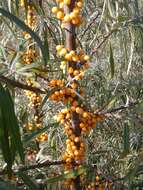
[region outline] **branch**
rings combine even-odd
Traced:
[[[108,33],[105,35],[103,39],[91,53],[91,55],[92,57],[95,52],[96,54],[96,52],[105,42],[112,34],[112,33],[116,31],[114,28],[113,30],[112,30]]]
[[[128,105],[123,105],[119,107],[109,110],[105,111],[99,111],[96,113],[101,114],[105,114],[103,115],[107,114],[111,114],[115,112],[122,111],[123,111],[129,108],[133,107],[138,104],[142,102],[140,101],[143,101],[143,100],[137,100],[137,101],[129,103]]]
[[[46,94],[46,92],[36,87],[32,87],[19,82],[14,80],[12,80],[4,76],[0,76],[0,82],[7,83],[5,84],[10,84],[11,86],[26,90],[32,91],[36,93]]]
[[[26,171],[35,169],[40,168],[47,167],[45,166],[59,165],[65,164],[65,162],[63,161],[45,161],[44,163],[40,163],[32,165],[26,166],[15,167],[13,170],[13,174],[14,172],[15,174],[20,171]],[[3,175],[7,173],[8,172],[4,169],[5,170],[0,171],[0,175]]]
[[[81,35],[80,39],[82,39],[85,34],[90,28],[94,22],[95,22],[98,17],[99,17],[100,13],[98,12],[95,18],[93,18],[91,22],[88,24],[86,28]]]
[[[33,165],[20,167],[18,170],[19,171],[24,171],[31,170],[44,167],[48,166],[57,165],[61,165],[67,163],[64,161],[47,161],[43,163],[38,164],[40,163]]]

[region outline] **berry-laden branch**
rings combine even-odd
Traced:
[[[66,150],[63,156],[63,160],[67,163],[64,166],[65,173],[66,172],[74,168],[78,168],[80,164],[84,163],[86,152],[86,146],[82,135],[88,134],[96,125],[97,121],[100,121],[104,119],[104,115],[95,115],[88,110],[77,94],[79,94],[81,97],[84,96],[84,92],[80,85],[79,81],[83,78],[85,70],[89,68],[89,56],[85,54],[84,50],[79,47],[77,47],[76,42],[76,37],[75,28],[79,26],[82,22],[82,19],[80,15],[80,12],[83,5],[83,0],[56,0],[58,6],[52,8],[52,11],[61,22],[61,26],[65,31],[65,45],[61,44],[56,47],[57,52],[58,56],[62,58],[61,67],[59,67],[63,70],[63,74],[65,74],[64,80],[54,80],[50,81],[51,87],[58,87],[62,88],[60,90],[55,92],[51,95],[50,99],[57,102],[61,101],[65,104],[66,108],[61,111],[56,118],[58,122],[64,126],[64,131],[67,136],[66,145]],[[82,190],[82,180],[80,176],[69,180],[65,184],[69,187],[73,187],[77,190]],[[72,165],[77,162],[78,166]]]

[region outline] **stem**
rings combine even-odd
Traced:
[[[70,51],[72,50],[76,50],[76,39],[75,26],[69,22],[69,23],[66,24],[65,37],[65,44],[66,48]],[[73,112],[72,117],[72,128],[74,129],[74,133],[76,136],[80,136],[81,132],[81,131],[79,127],[79,115],[75,112]],[[71,0],[71,4],[69,6],[65,6],[64,9],[65,14],[69,14],[73,9],[75,4],[75,0]],[[77,176],[74,180],[74,185],[76,190],[82,190],[82,188],[80,182],[80,176]],[[75,64],[71,62],[68,62],[68,66],[70,67],[71,65],[74,69],[75,68]],[[77,146],[78,148],[78,143]]]

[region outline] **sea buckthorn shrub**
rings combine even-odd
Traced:
[[[74,5],[69,11],[69,8],[73,0],[60,0],[46,1],[25,0],[21,1],[12,1],[8,4],[4,1],[0,3],[3,7],[22,21],[39,37],[44,47],[48,61],[45,63],[45,56],[41,50],[41,46],[29,32],[22,27],[20,31],[16,25],[0,15],[2,34],[0,29],[0,70],[0,83],[9,88],[15,103],[15,108],[19,123],[25,152],[26,164],[26,168],[33,164],[36,169],[26,171],[25,173],[37,183],[41,189],[93,189],[91,190],[126,189],[132,185],[135,190],[139,189],[142,178],[140,172],[140,161],[142,157],[142,107],[139,103],[142,98],[142,56],[142,31],[140,25],[140,16],[136,16],[135,21],[133,12],[134,2],[126,1],[127,3],[119,1],[90,1],[76,0]],[[14,174],[9,180],[25,189],[25,185],[18,176]],[[17,157],[13,168],[21,167],[19,159]],[[76,31],[72,38],[70,35],[71,28]],[[2,78],[1,75],[13,81],[11,82]],[[48,165],[47,160],[52,162],[53,166]],[[141,6],[139,1],[139,10],[142,14]],[[53,164],[56,161],[60,161],[59,165]],[[21,88],[21,82],[27,89]],[[2,160],[1,167],[1,168],[5,164]],[[6,24],[10,22],[10,27]],[[42,168],[40,164],[45,165]]]

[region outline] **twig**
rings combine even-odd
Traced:
[[[136,102],[132,102],[127,105],[123,105],[121,106],[110,110],[104,111],[99,112],[99,111],[96,113],[101,114],[105,114],[103,115],[107,114],[111,114],[115,112],[122,111],[129,108],[134,106],[140,103],[141,103],[142,100],[137,100]]]
[[[90,23],[89,23],[87,27],[83,32],[81,35],[80,39],[82,39],[86,32],[90,29],[91,25],[95,22],[98,17],[99,17],[100,13],[98,12],[95,18],[94,17]]]
[[[49,166],[56,165],[60,165],[65,164],[65,161],[46,161],[46,162],[39,164],[32,165],[28,166],[24,166],[19,168],[18,171],[24,171],[31,170],[44,167]]]
[[[0,76],[0,82],[7,83],[5,84],[10,84],[11,86],[26,90],[32,91],[36,93],[46,94],[46,92],[36,87],[32,87],[19,82],[14,80],[12,80],[4,76]]]
[[[112,33],[116,31],[117,30],[113,30],[111,31],[107,34],[105,35],[103,39],[91,53],[91,55],[92,57],[95,52],[96,54],[96,52],[105,42],[112,34]]]

